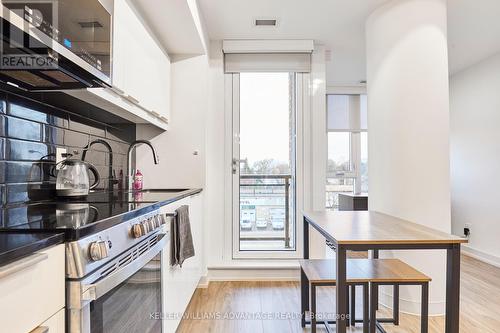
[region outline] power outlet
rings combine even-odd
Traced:
[[[465,223],[464,226],[464,236],[468,238],[470,237],[471,232],[472,224],[468,223]]]
[[[67,151],[65,148],[61,148],[57,147],[56,150],[56,170],[59,170],[60,166],[60,164],[59,163],[67,158]]]

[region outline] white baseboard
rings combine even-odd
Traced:
[[[197,288],[201,288],[204,289],[208,288],[210,280],[209,281],[208,275],[203,275],[200,279]]]
[[[200,287],[206,285],[213,281],[299,281],[300,277],[300,271],[295,268],[291,268],[283,269],[285,268],[269,269],[271,268],[261,269],[235,268],[209,268],[207,275],[200,280]]]
[[[467,245],[463,245],[462,248],[462,253],[473,258],[486,263],[500,268],[500,257],[486,253],[482,251],[473,248]]]

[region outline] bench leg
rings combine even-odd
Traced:
[[[300,288],[301,286],[301,317],[302,315],[301,322],[301,326],[305,328],[306,322],[306,312],[309,308],[309,282],[301,267]]]
[[[368,283],[366,283],[362,285],[363,291],[363,333],[368,333],[369,331],[369,296]]]
[[[350,313],[350,301],[349,297],[350,293],[350,288],[349,284],[347,284],[346,289],[346,300],[347,318],[347,324],[345,325],[349,326],[350,324],[350,319],[349,319],[351,314]]]
[[[395,284],[393,287],[393,313],[394,325],[399,325],[399,285]]]
[[[371,295],[371,298],[373,298],[375,302],[376,306],[376,310],[380,309],[379,308],[379,301],[378,303],[379,295],[379,290],[378,286],[377,286]],[[378,259],[379,257],[379,251],[378,249],[374,249],[373,251],[372,249],[372,255],[373,259]]]
[[[369,329],[369,333],[375,333],[376,331],[376,314],[378,299],[376,299],[375,294],[377,290],[378,292],[378,285],[375,283],[371,283],[370,286],[370,305],[369,310],[370,314],[369,323],[370,321]]]
[[[355,303],[356,297],[356,285],[354,284],[350,286],[351,290],[351,307],[350,316],[351,326],[355,326],[356,316],[356,301]]]
[[[428,331],[428,297],[429,299],[428,283],[423,283],[425,284],[422,284],[421,307],[421,333],[427,333]]]
[[[316,287],[313,283],[310,287],[311,293],[311,302],[310,306],[311,312],[310,310],[311,320],[311,333],[316,333],[316,324],[317,326],[316,317]]]

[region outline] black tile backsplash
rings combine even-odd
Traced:
[[[26,141],[14,139],[5,139],[6,142],[5,147],[5,159],[15,161],[38,161],[46,156],[50,153],[55,153],[55,146],[48,146],[47,144],[35,142]]]
[[[4,212],[5,216],[0,217],[14,222],[17,216],[24,216],[22,204],[31,203],[52,199],[55,193],[55,183],[54,170],[56,148],[64,148],[76,158],[81,159],[83,148],[95,139],[102,139],[109,143],[113,151],[113,173],[118,177],[121,169],[125,175],[126,165],[126,155],[129,145],[135,138],[135,125],[124,121],[117,123],[107,123],[86,118],[75,114],[72,110],[81,108],[78,102],[68,105],[66,111],[59,105],[55,107],[48,106],[46,96],[40,103],[32,99],[30,94],[23,96],[0,90],[0,204],[5,207]],[[96,166],[102,179],[98,188],[105,189],[109,186],[109,166],[111,162],[110,154],[105,146],[101,144],[95,144],[87,151],[86,160]],[[115,120],[115,116],[109,115],[100,119]]]
[[[5,117],[5,136],[7,137],[35,141],[41,141],[41,131],[42,125],[39,123],[27,120],[11,117]]]

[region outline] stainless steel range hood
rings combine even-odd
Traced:
[[[1,0],[0,12],[1,18],[0,81],[26,90],[35,91],[74,89],[111,86],[111,50],[112,24],[111,15],[98,0],[75,0],[39,1]]]

